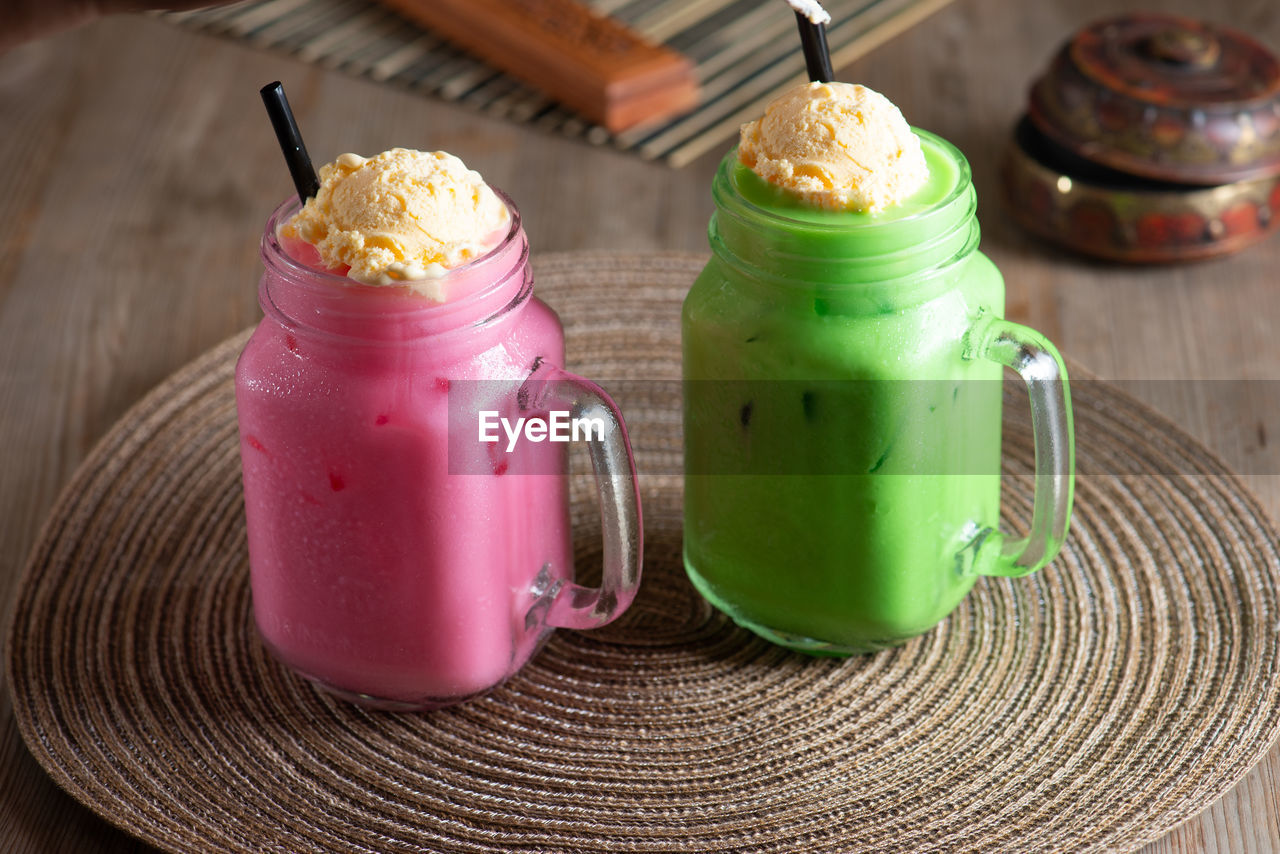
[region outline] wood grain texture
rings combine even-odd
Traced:
[[[708,188],[718,155],[708,155],[681,172],[471,114],[445,104],[133,17],[108,20],[0,55],[0,393],[0,610],[8,613],[18,572],[51,504],[89,448],[130,405],[168,374],[215,343],[256,320],[257,237],[268,210],[291,189],[257,96],[258,86],[282,78],[313,153],[319,159],[401,145],[455,151],[520,203],[535,252],[586,248],[702,250],[711,206]],[[1186,14],[1203,13],[1195,1],[1162,2],[959,0],[837,76],[878,88],[899,104],[912,122],[948,137],[970,156],[980,197],[985,249],[1006,275],[1009,316],[1043,330],[1067,354],[1109,379],[1133,381],[1131,388],[1222,455],[1249,483],[1273,517],[1280,517],[1280,398],[1265,381],[1280,380],[1279,241],[1273,239],[1237,257],[1178,268],[1116,268],[1074,259],[1022,235],[1003,214],[997,183],[998,156],[1034,76],[1071,29],[1106,13],[1145,6]],[[69,801],[30,758],[15,731],[7,695],[0,697],[0,850],[29,854],[149,850]],[[1280,748],[1267,759],[1209,810],[1145,849],[1144,854],[1280,851]],[[1280,8],[1269,0],[1229,0],[1215,7],[1214,17],[1280,48]],[[1171,382],[1188,379],[1256,382]]]
[[[381,0],[385,4],[463,48],[615,132],[673,117],[696,106],[698,87],[690,60],[574,0]]]

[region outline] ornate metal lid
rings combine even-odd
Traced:
[[[1158,13],[1134,13],[1102,20],[1079,31],[1060,49],[1044,75],[1032,86],[1029,114],[1037,129],[1056,143],[1093,162],[1131,174],[1164,181],[1214,185],[1280,173],[1280,62],[1268,49],[1239,31],[1192,19]]]

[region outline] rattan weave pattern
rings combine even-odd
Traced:
[[[63,788],[111,822],[168,851],[848,852],[1132,850],[1206,807],[1260,759],[1280,726],[1277,535],[1255,502],[1208,451],[1156,414],[1102,382],[1083,383],[1076,393],[1079,481],[1072,533],[1062,558],[1030,579],[983,581],[940,628],[898,649],[849,660],[805,658],[758,641],[705,605],[683,579],[680,544],[679,421],[678,383],[627,383],[636,378],[678,380],[678,304],[703,259],[683,254],[616,255],[575,253],[536,259],[539,292],[565,319],[572,367],[615,390],[632,431],[644,485],[647,575],[635,607],[617,624],[592,633],[559,632],[519,676],[486,697],[440,712],[406,715],[366,711],[329,699],[271,662],[251,630],[231,373],[243,336],[226,342],[174,376],[133,409],[90,455],[55,508],[32,555],[9,637],[7,663],[16,719],[33,754]],[[1013,415],[1006,423],[1006,513],[1013,528],[1029,515],[1030,430]],[[584,489],[575,498],[575,539],[582,566],[598,559],[598,525]]]

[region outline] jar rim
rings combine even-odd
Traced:
[[[764,219],[784,223],[793,228],[820,234],[827,233],[847,233],[889,228],[902,224],[914,224],[945,211],[966,194],[972,183],[972,169],[967,159],[956,145],[935,133],[912,126],[911,130],[925,143],[931,144],[957,166],[957,178],[946,196],[926,208],[894,219],[861,223],[829,223],[792,217],[773,209],[763,207],[749,200],[738,191],[731,178],[731,171],[738,162],[738,145],[731,147],[719,165],[714,185],[718,186],[723,182],[732,189],[732,202],[748,212]],[[721,194],[716,192],[717,202],[721,201]]]
[[[869,215],[862,221],[838,216],[831,220],[801,218],[752,201],[739,188],[733,176],[739,165],[736,146],[724,156],[712,185],[716,208],[707,231],[713,254],[758,279],[810,290],[815,288],[843,290],[853,287],[900,287],[905,279],[921,285],[938,278],[977,250],[980,234],[975,215],[977,202],[970,165],[956,146],[933,133],[914,129],[935,159],[947,162],[954,177],[940,199],[920,201],[918,208],[888,219]]]
[[[264,262],[276,272],[303,286],[324,288],[339,287],[353,289],[368,288],[383,292],[396,292],[408,289],[416,282],[427,281],[438,282],[470,275],[502,256],[521,234],[521,214],[514,202],[504,191],[489,186],[505,205],[510,216],[509,229],[502,239],[488,251],[462,265],[448,269],[443,275],[434,279],[407,280],[393,285],[377,285],[361,282],[346,275],[312,267],[291,256],[284,248],[279,235],[279,227],[304,206],[297,195],[291,196],[278,205],[268,217],[260,245]],[[454,301],[436,301],[424,299],[423,310],[434,310],[479,298],[502,284],[506,277],[495,277],[492,285]]]
[[[279,236],[279,227],[302,206],[295,195],[278,205],[269,217],[259,247],[266,271],[259,285],[259,301],[265,313],[286,328],[335,340],[354,341],[380,346],[397,344],[400,339],[375,340],[367,335],[329,328],[332,323],[369,318],[391,318],[405,330],[406,337],[441,336],[488,324],[524,304],[532,294],[532,276],[528,266],[529,246],[522,229],[520,211],[504,192],[493,190],[508,207],[511,224],[504,238],[485,254],[429,280],[448,290],[451,280],[458,285],[456,297],[439,301],[412,290],[413,281],[388,285],[367,284],[327,270],[313,268],[287,253]],[[322,304],[327,308],[322,312],[313,310]],[[477,285],[469,290],[467,282]]]

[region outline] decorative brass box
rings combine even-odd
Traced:
[[[1134,262],[1176,261],[1232,252],[1259,240],[1276,227],[1280,203],[1280,62],[1269,50],[1240,32],[1204,22],[1164,14],[1134,13],[1100,21],[1074,34],[1032,86],[1028,112],[1016,128],[1003,164],[1004,187],[1014,216],[1027,229],[1068,248],[1097,257]]]

